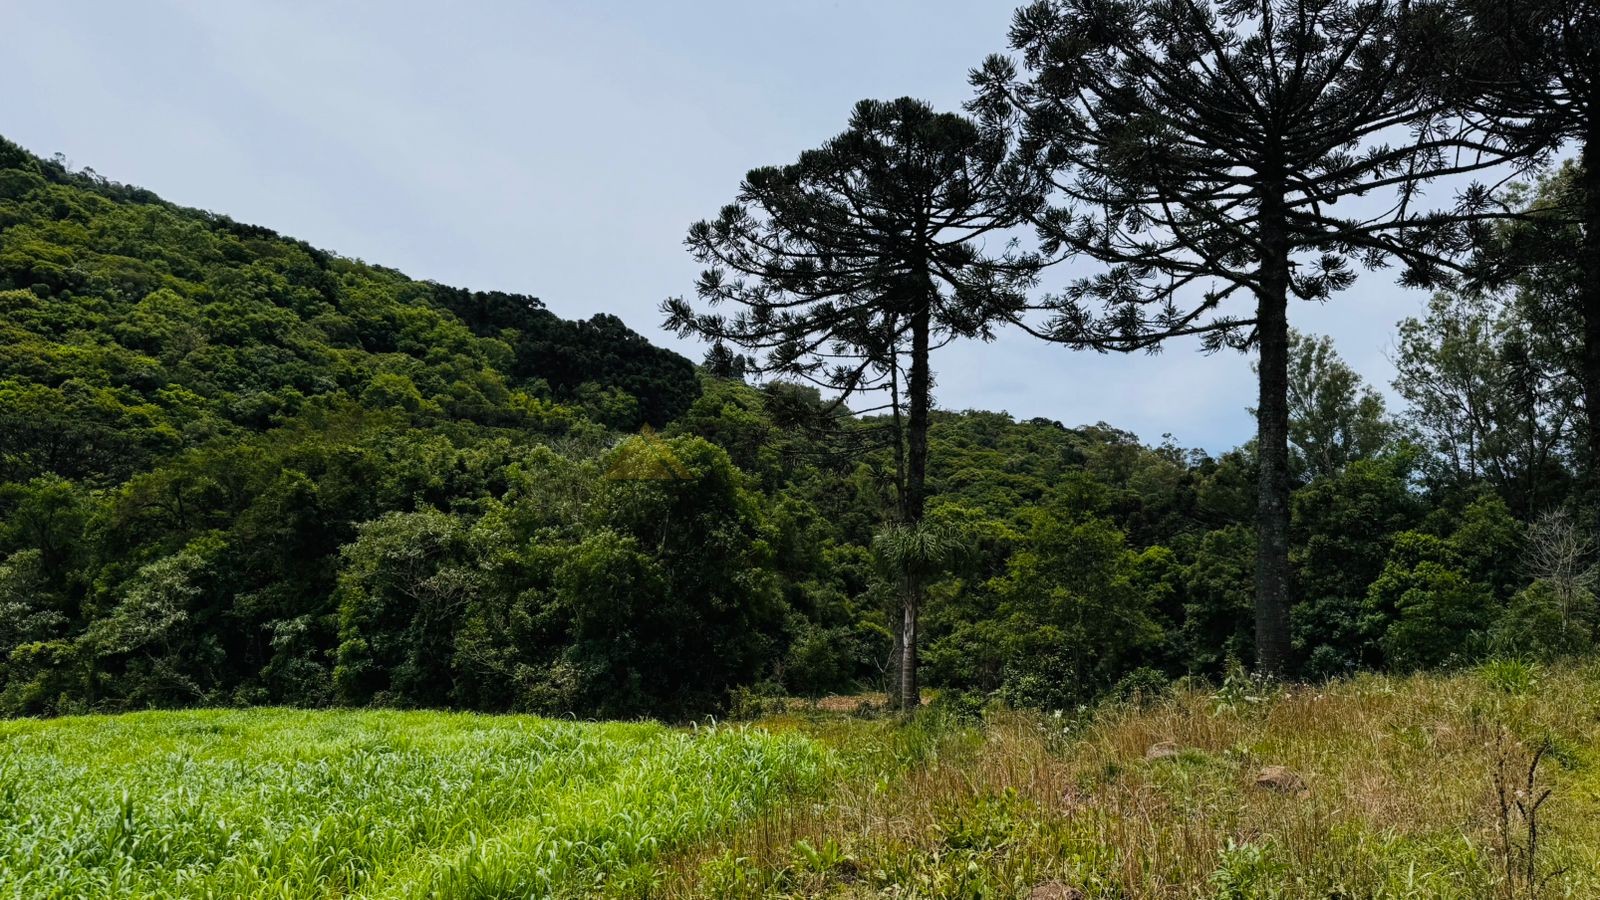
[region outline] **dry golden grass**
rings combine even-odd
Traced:
[[[1592,664],[1540,670],[1532,683],[1525,667],[1406,678],[1367,676],[1321,688],[1297,687],[1253,697],[1247,686],[1217,692],[1187,691],[1144,708],[1106,708],[1081,721],[993,711],[980,726],[957,727],[932,716],[913,726],[790,714],[768,720],[770,729],[801,729],[835,746],[853,773],[817,802],[791,806],[672,861],[658,897],[1064,897],[1147,898],[1478,898],[1530,896],[1526,883],[1506,876],[1505,862],[1528,831],[1513,810],[1509,837],[1501,834],[1495,772],[1503,764],[1520,778],[1535,747],[1550,743],[1536,778],[1553,792],[1541,815],[1536,871],[1550,877],[1539,897],[1600,898],[1600,668]],[[1305,779],[1306,792],[1281,793],[1255,786],[1257,772],[1269,765],[1284,766]],[[1147,750],[1165,741],[1177,745],[1176,756],[1146,760]]]

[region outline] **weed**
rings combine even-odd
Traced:
[[[1215,890],[1216,900],[1276,900],[1284,896],[1282,884],[1288,869],[1277,856],[1270,844],[1237,843],[1230,839],[1226,847],[1218,851],[1220,865],[1213,873],[1210,880]]]
[[[1514,762],[1515,746],[1502,731],[1497,740],[1497,765],[1493,779],[1498,809],[1497,830],[1497,849],[1501,864],[1501,896],[1508,900],[1538,900],[1564,869],[1548,867],[1541,857],[1541,813],[1554,791],[1539,782],[1539,768],[1553,746],[1549,740],[1542,741],[1528,759],[1525,770]]]
[[[1524,696],[1530,693],[1537,687],[1540,677],[1540,667],[1535,663],[1514,658],[1501,657],[1489,660],[1483,663],[1478,670],[1485,683],[1498,692],[1512,696]]]

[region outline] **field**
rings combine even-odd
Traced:
[[[1130,898],[1591,898],[1600,895],[1600,664],[1541,667],[1499,663],[1450,675],[1360,678],[1324,686],[1267,690],[1247,680],[1057,716],[931,709],[913,725],[897,725],[849,702],[791,704],[752,726],[690,729],[413,712],[201,711],[0,723],[0,893],[12,897],[771,897]],[[1276,789],[1256,781],[1272,765],[1294,773]]]
[[[804,738],[727,727],[686,732],[648,724],[580,724],[521,717],[493,717],[421,712],[312,712],[264,710],[134,714],[0,723],[0,895],[19,898],[150,897],[497,897],[584,894],[602,881],[618,892],[654,874],[651,860],[760,812],[789,792],[815,790],[829,757]]]
[[[923,762],[897,776],[848,779],[821,804],[785,804],[769,815],[674,861],[657,896],[741,897],[1158,898],[1205,900],[1298,900],[1302,898],[1600,898],[1600,665],[1542,667],[1504,661],[1451,675],[1367,676],[1323,686],[1267,690],[1246,680],[1057,718],[989,712],[982,727],[965,728],[931,721],[890,734],[870,725],[785,713],[767,726],[802,728],[841,748],[901,747],[920,745]],[[1287,768],[1300,782],[1258,787],[1257,777],[1274,765]]]

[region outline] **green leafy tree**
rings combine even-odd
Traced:
[[[1504,282],[1540,272],[1536,277],[1561,283],[1568,298],[1564,319],[1576,323],[1578,371],[1589,426],[1586,430],[1588,482],[1591,492],[1600,490],[1600,431],[1592,419],[1600,405],[1600,126],[1594,103],[1600,70],[1600,7],[1588,0],[1453,0],[1453,74],[1444,93],[1467,123],[1487,138],[1508,141],[1538,160],[1566,147],[1575,147],[1577,167],[1522,212],[1521,221],[1502,232],[1503,243],[1489,242],[1490,282]]]
[[[600,707],[627,714],[658,710],[685,712],[721,706],[729,689],[767,673],[778,655],[784,610],[773,565],[771,537],[758,499],[743,487],[742,478],[722,450],[697,438],[680,438],[663,443],[680,470],[671,477],[639,479],[602,478],[589,519],[591,532],[559,567],[555,581],[562,605],[572,617],[571,662],[604,689]],[[619,455],[636,451],[643,438],[635,438],[604,461],[612,472]]]
[[[1297,478],[1306,480],[1336,475],[1352,462],[1374,457],[1384,449],[1396,430],[1387,417],[1382,397],[1370,387],[1363,384],[1361,378],[1335,351],[1331,338],[1301,334],[1291,329],[1289,337],[1288,390],[1289,421],[1288,430],[1292,469]]]
[[[1415,530],[1395,534],[1384,569],[1368,588],[1363,629],[1389,665],[1404,670],[1464,661],[1488,648],[1491,627],[1499,620],[1520,580],[1519,563],[1524,549],[1522,529],[1502,501],[1491,495],[1476,500],[1462,510],[1448,538]]]
[[[1480,294],[1440,293],[1431,298],[1425,317],[1402,320],[1395,355],[1395,389],[1409,404],[1407,418],[1431,452],[1432,475],[1444,485],[1468,486],[1480,480],[1488,482],[1524,516],[1543,508],[1565,492],[1568,451],[1578,399],[1556,360],[1540,350],[1541,343],[1531,324],[1515,306],[1498,307]]]
[[[449,701],[451,682],[450,666],[457,623],[477,587],[472,571],[464,566],[465,536],[462,524],[456,518],[432,508],[410,513],[391,513],[362,525],[357,539],[341,551],[343,567],[339,577],[339,644],[334,678],[341,699],[348,703],[388,702],[403,705],[440,706]]]
[[[1127,548],[1124,535],[1105,519],[1065,514],[1063,510],[1038,509],[1023,544],[1009,562],[1005,573],[992,587],[998,598],[1008,678],[1001,690],[1017,698],[1034,694],[1032,705],[1061,706],[1088,701],[1107,690],[1160,642],[1163,635],[1154,618],[1154,604],[1137,577],[1139,556]],[[1040,679],[1054,688],[1040,697]]]
[[[1380,637],[1380,645],[1390,665],[1402,671],[1463,661],[1465,649],[1494,621],[1495,613],[1489,588],[1469,579],[1464,573],[1441,562],[1422,560],[1407,569],[1392,562],[1373,584],[1369,596],[1370,603],[1392,609],[1392,618]]]
[[[1544,580],[1538,580],[1516,593],[1491,629],[1490,646],[1498,653],[1546,660],[1585,654],[1592,651],[1600,615],[1593,593],[1568,594],[1560,586]]]
[[[216,580],[218,563],[227,547],[219,535],[208,534],[195,539],[178,552],[146,564],[122,587],[120,598],[104,617],[96,619],[79,639],[84,651],[95,663],[97,686],[119,702],[137,706],[169,706],[205,703],[213,698],[223,651],[212,633],[202,625],[209,612],[203,602]]]
[[[1378,663],[1368,643],[1363,622],[1368,587],[1384,572],[1395,535],[1419,526],[1424,512],[1424,501],[1411,490],[1414,460],[1405,454],[1353,462],[1333,476],[1320,478],[1295,493],[1293,503],[1294,564],[1300,598],[1292,613],[1297,653],[1306,674],[1323,677],[1349,672],[1358,666]]]
[[[1251,529],[1243,525],[1234,525],[1200,535],[1186,555],[1182,573],[1184,612],[1181,638],[1188,667],[1193,672],[1215,675],[1223,674],[1230,662],[1248,664],[1254,661],[1254,641],[1251,627],[1253,602],[1250,584],[1256,545]]]
[[[63,644],[69,620],[52,603],[47,583],[42,570],[40,550],[30,549],[12,554],[0,564],[0,675],[4,675],[0,682],[0,711],[23,714],[42,711],[33,704],[40,699],[39,685],[33,681],[40,673],[30,670],[29,664],[38,654],[38,650],[53,642]]]
[[[1448,538],[1449,542],[1469,577],[1490,587],[1497,603],[1503,603],[1525,582],[1527,539],[1526,526],[1514,516],[1506,503],[1496,495],[1486,493],[1465,506],[1461,511]]]

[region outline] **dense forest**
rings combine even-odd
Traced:
[[[1567,121],[1507,109],[1529,92],[1458,94],[1408,60],[1411,21],[1383,3],[1301,3],[1299,23],[1197,5],[1060,2],[1026,7],[1012,28],[1013,51],[975,70],[971,118],[908,100],[858,105],[844,133],[790,165],[752,170],[734,203],[689,231],[688,249],[707,266],[696,297],[663,304],[668,327],[709,341],[701,365],[654,345],[610,315],[566,322],[529,297],[425,283],[0,144],[0,710],[11,715],[225,704],[381,705],[608,716],[691,717],[773,695],[873,690],[1057,709],[1186,677],[1220,678],[1241,670],[1314,680],[1363,669],[1412,670],[1505,655],[1548,657],[1587,651],[1597,634],[1587,398],[1600,386],[1600,342],[1575,327],[1596,289],[1573,197],[1596,196],[1586,158],[1560,161]],[[1142,351],[1180,337],[1257,354],[1259,438],[1221,454],[1140,439],[1119,429],[936,406],[937,349],[1013,326],[1074,349]],[[1431,293],[1423,313],[1396,323],[1394,409],[1324,339],[1289,326],[1289,299],[1323,302],[1356,281],[1351,260]],[[1504,173],[1451,210],[1339,220],[1333,201],[1481,169]],[[1107,270],[1049,295],[1052,261],[1071,256],[1099,259]],[[1317,140],[1238,126],[1240,113],[1327,128]],[[983,252],[984,239],[1030,228],[1040,245]],[[1371,135],[1411,124],[1413,144],[1369,146]],[[1153,125],[1187,97],[1198,112],[1183,125]],[[1471,130],[1477,163],[1446,162]],[[1451,71],[1481,77],[1483,61],[1467,53]]]
[[[716,710],[738,685],[814,693],[880,686],[893,665],[894,573],[872,543],[893,501],[894,470],[883,416],[840,418],[813,388],[721,377],[651,345],[610,317],[565,323],[526,297],[471,293],[415,281],[47,162],[6,144],[0,261],[5,317],[0,647],[5,657],[4,708],[13,713],[217,703],[376,703],[623,715]],[[1294,527],[1296,659],[1307,678],[1368,666],[1431,666],[1496,651],[1568,652],[1593,637],[1592,599],[1581,571],[1528,565],[1530,539],[1549,555],[1579,534],[1572,521],[1543,513],[1568,490],[1576,431],[1559,342],[1538,332],[1539,284],[1505,307],[1442,293],[1425,319],[1402,322],[1398,390],[1413,406],[1396,418],[1323,339],[1294,342]],[[1079,428],[996,413],[935,411],[930,429],[930,516],[962,536],[930,587],[924,657],[931,686],[1056,706],[1132,683],[1249,664],[1255,458],[1249,446],[1219,456],[1140,441],[1107,425]],[[659,439],[688,477],[614,478]],[[663,439],[626,437],[640,425],[661,426]]]

